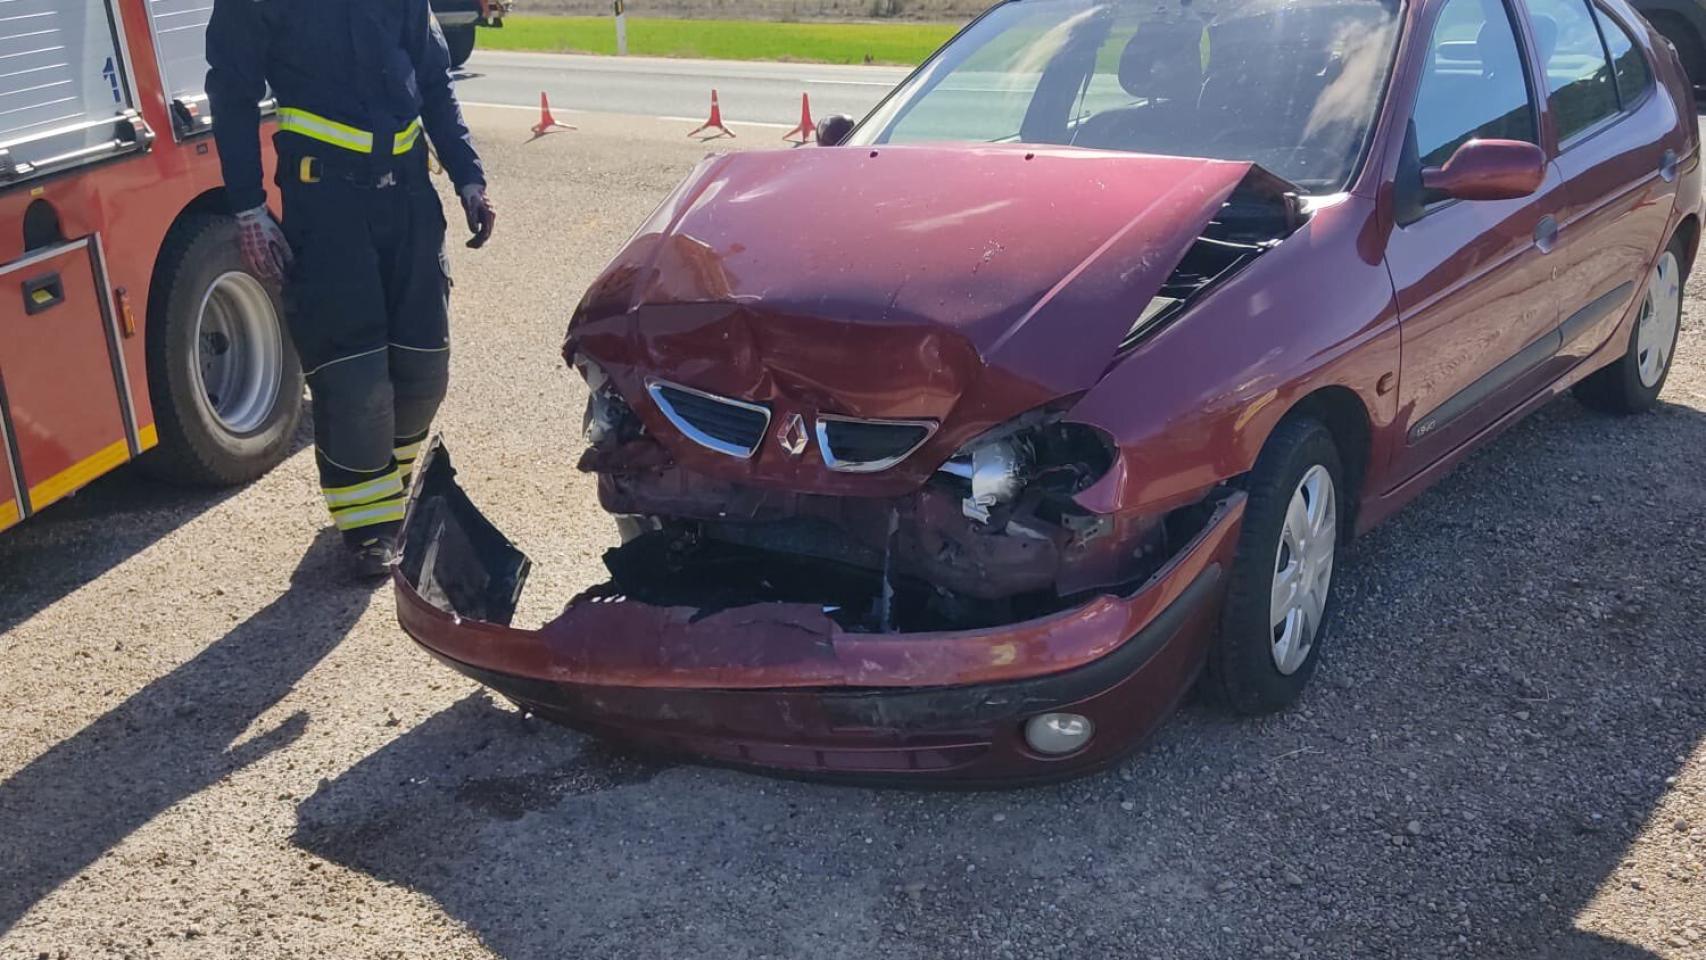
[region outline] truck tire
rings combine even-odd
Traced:
[[[148,305],[146,346],[148,377],[160,445],[140,461],[151,474],[175,482],[197,485],[237,485],[263,475],[288,455],[303,411],[303,375],[286,329],[278,290],[247,271],[238,250],[235,221],[226,216],[198,213],[185,216],[170,232],[161,252]]]
[[[476,37],[476,27],[471,25],[451,27],[442,30],[448,47],[451,68],[460,68],[469,58],[474,50]]]

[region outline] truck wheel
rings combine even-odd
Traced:
[[[448,47],[451,68],[459,68],[470,58],[475,46],[476,28],[472,25],[444,28],[443,33]]]
[[[303,379],[299,361],[286,331],[278,291],[247,271],[238,252],[235,221],[223,216],[191,213],[172,230],[162,250],[149,303],[147,334],[148,373],[160,446],[141,461],[152,474],[176,482],[203,485],[236,485],[261,476],[286,457],[303,410]]]

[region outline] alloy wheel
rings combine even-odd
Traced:
[[[1305,472],[1293,494],[1285,514],[1273,574],[1270,608],[1273,661],[1280,674],[1290,676],[1304,664],[1322,627],[1338,539],[1336,496],[1331,472],[1318,463]]]
[[[1667,249],[1661,256],[1651,272],[1637,321],[1637,370],[1643,386],[1650,389],[1660,382],[1667,368],[1677,339],[1681,313],[1681,268],[1674,253]]]

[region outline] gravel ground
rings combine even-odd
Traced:
[[[1169,957],[1706,957],[1706,539],[1706,315],[1695,283],[1665,406],[1641,419],[1609,420],[1564,398],[1508,434],[1343,557],[1343,615],[1315,685],[1298,709],[1262,722],[1234,721],[1192,704],[1125,765],[1093,779],[1019,792],[940,794],[826,787],[650,761],[523,718],[421,654],[395,626],[390,596],[341,585],[304,450],[264,481],[237,493],[178,492],[122,471],[0,540],[0,958],[186,957]],[[579,289],[702,150],[670,124],[577,116],[584,130],[524,145],[526,113],[476,112],[502,213],[495,245],[478,254],[456,247],[455,389],[441,419],[471,493],[540,565],[522,618],[540,621],[577,586],[593,582],[614,530],[573,468],[581,392],[556,352]],[[767,143],[774,131],[748,131],[739,145]]]

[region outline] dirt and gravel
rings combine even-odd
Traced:
[[[238,493],[179,491],[121,472],[0,540],[0,959],[81,958],[1221,957],[1706,958],[1706,289],[1696,282],[1664,407],[1636,420],[1607,419],[1563,398],[1504,437],[1342,558],[1343,613],[1317,682],[1298,709],[1264,722],[1235,721],[1192,703],[1145,749],[1108,774],[1051,788],[974,794],[875,791],[787,782],[636,757],[522,717],[421,654],[394,625],[391,597],[341,583],[304,449],[266,480]],[[481,253],[451,248],[456,271],[455,390],[441,418],[468,489],[539,564],[522,617],[536,621],[600,572],[596,557],[615,535],[572,466],[582,392],[556,353],[572,302],[607,256],[702,151],[673,124],[578,116],[583,131],[525,144],[525,112],[474,113],[502,212],[497,240]]]

